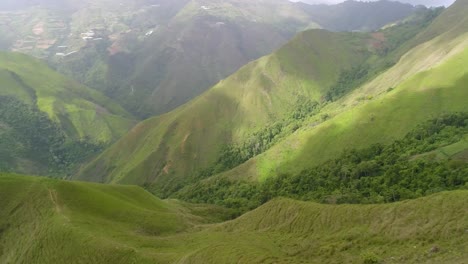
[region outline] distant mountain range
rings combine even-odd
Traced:
[[[440,14],[441,9],[426,10],[400,23],[372,33],[329,32],[321,30],[311,30],[298,34],[294,39],[274,53],[248,64],[195,99],[171,112],[142,122],[82,171],[76,179],[143,185],[162,195],[172,195],[177,189],[210,176],[215,176],[211,184],[219,183],[220,178],[260,181],[279,175],[298,173],[336,156],[348,148],[361,148],[376,143],[387,143],[402,137],[421,122],[448,112],[466,111],[465,68],[467,19],[463,12],[467,10],[466,2],[461,1]],[[192,190],[203,188],[198,185]]]
[[[336,31],[368,31],[405,18],[416,11],[412,6],[392,2],[362,3],[353,2],[329,7],[300,5],[284,0],[259,0],[255,1],[237,0],[220,1],[212,0],[175,0],[119,1],[119,5],[113,5],[111,0],[103,0],[86,2],[70,0],[66,1],[38,0],[37,1],[7,2],[22,10],[20,17],[15,12],[2,14],[4,23],[0,23],[0,48],[22,52],[45,59],[57,70],[97,90],[118,101],[129,111],[142,118],[167,112],[199,95],[220,80],[233,73],[246,63],[265,55],[280,47],[299,31],[309,28],[323,28]]]
[[[365,3],[350,1],[332,6],[295,3],[282,0],[84,0],[2,1],[9,11],[0,12],[0,66],[0,263],[31,264],[57,263],[148,264],[158,263],[211,264],[238,263],[465,263],[468,258],[468,101],[468,0],[458,0],[449,7],[430,8],[388,1]]]
[[[440,6],[448,6],[454,3],[456,1],[454,0],[394,0],[402,3],[406,3],[414,5],[422,5],[435,7]],[[336,4],[341,3],[347,1],[339,0],[291,0],[294,2],[302,2],[313,5],[320,4]],[[370,2],[368,1],[361,1],[364,2]]]

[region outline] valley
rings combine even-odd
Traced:
[[[170,111],[194,98],[250,61],[273,52],[284,44],[298,32],[310,28],[321,28],[340,31],[370,31],[404,18],[416,12],[417,8],[397,3],[360,4],[352,2],[327,8],[303,5],[282,1],[257,0],[255,4],[250,1],[195,1],[181,0],[175,1],[161,0],[132,2],[128,0],[110,7],[107,1],[101,0],[83,4],[73,2],[66,4],[50,1],[26,10],[3,12],[5,20],[0,30],[5,35],[0,38],[1,48],[24,53],[46,59],[53,68],[70,77],[115,99],[130,112],[139,117],[145,118]],[[367,9],[367,14],[372,14],[373,10],[385,9],[387,16],[377,19],[360,20],[358,14]],[[343,17],[339,23],[337,17]]]
[[[347,1],[330,5],[281,0],[64,0],[5,0],[0,3],[0,263],[24,264],[81,263],[350,263],[373,264],[396,263],[463,263],[468,257],[468,89],[468,0],[438,1],[415,7],[416,1]]]

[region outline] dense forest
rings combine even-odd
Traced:
[[[51,120],[47,114],[38,110],[37,107],[31,106],[13,97],[5,96],[0,96],[0,171],[13,171],[16,163],[19,162],[18,157],[26,157],[26,159],[31,160],[43,165],[47,169],[49,174],[57,177],[66,176],[78,165],[94,154],[99,153],[103,148],[102,144],[96,143],[87,138],[77,139],[71,139],[67,137],[57,123]]]
[[[402,139],[387,145],[376,144],[367,148],[346,150],[338,157],[312,169],[305,170],[295,175],[282,174],[273,176],[261,183],[242,181],[233,181],[223,178],[199,182],[177,193],[176,197],[192,202],[216,204],[234,208],[240,208],[240,212],[256,207],[276,197],[282,196],[302,200],[326,203],[381,203],[392,202],[420,197],[441,191],[468,188],[468,165],[465,161],[449,158],[438,158],[430,152],[446,146],[466,140],[468,132],[468,113],[457,113],[439,117],[419,125]]]

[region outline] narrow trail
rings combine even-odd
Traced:
[[[52,189],[48,189],[49,195],[49,197],[53,204],[54,204],[55,210],[58,214],[64,218],[69,222],[70,220],[63,212],[61,207],[58,202],[58,196],[56,191]]]
[[[59,205],[58,204],[57,194],[56,191],[52,190],[53,189],[48,189],[50,198],[53,203],[55,206],[56,211],[60,214],[61,214],[61,209]]]

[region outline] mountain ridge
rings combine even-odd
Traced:
[[[436,262],[457,263],[466,257],[464,233],[467,221],[466,204],[468,196],[466,191],[445,192],[414,200],[384,205],[324,205],[281,198],[273,200],[255,210],[230,221],[225,221],[230,212],[214,206],[187,204],[174,200],[159,200],[139,187],[61,181],[36,177],[0,174],[0,221],[1,261],[30,264],[56,262],[78,263],[87,262],[110,263],[231,263],[245,261],[250,263],[273,262],[310,262],[314,263],[352,261],[360,262],[373,261],[391,261],[395,263],[419,262],[426,263]],[[127,213],[121,214],[123,207]]]
[[[71,153],[67,148],[76,148],[75,151],[87,149],[93,153],[105,145],[112,143],[129,130],[135,123],[135,118],[111,99],[94,90],[79,84],[55,72],[42,62],[23,54],[0,52],[0,79],[2,83],[0,90],[0,141],[5,148],[2,151],[2,169],[38,174],[50,172],[48,167],[51,163],[64,162],[65,156]],[[87,152],[76,154],[78,160],[89,158]]]
[[[179,188],[185,183],[179,182],[181,178],[201,177],[196,174],[207,176],[221,172],[227,168],[216,168],[223,154],[228,154],[227,159],[233,158],[229,149],[225,150],[222,145],[251,144],[247,151],[254,151],[253,157],[260,154],[259,158],[246,162],[253,166],[243,165],[227,174],[235,178],[256,175],[262,178],[271,173],[271,161],[282,163],[292,158],[289,152],[291,148],[287,147],[284,154],[278,155],[274,152],[267,158],[255,149],[264,145],[268,149],[270,143],[278,133],[277,124],[280,130],[290,131],[285,133],[298,134],[294,119],[298,118],[299,127],[308,114],[303,116],[295,111],[313,111],[311,123],[322,124],[328,117],[333,117],[340,100],[323,105],[328,100],[342,96],[342,88],[346,92],[363,85],[363,78],[375,78],[388,68],[388,63],[394,63],[393,53],[398,54],[399,49],[405,53],[418,43],[400,47],[388,54],[381,55],[381,50],[386,44],[379,33],[331,33],[320,30],[312,30],[298,35],[288,44],[273,54],[251,63],[201,96],[170,113],[148,120],[137,127],[80,172],[77,178],[98,181],[142,184],[151,188],[155,186],[158,191],[173,193],[173,188]],[[354,101],[361,104],[367,101],[349,95]],[[396,84],[390,84],[377,92],[384,92]],[[309,162],[304,162],[302,166],[295,165],[298,170]],[[256,159],[264,162],[256,165]],[[358,87],[349,87],[349,78],[351,84]],[[261,132],[264,127],[270,131]],[[239,103],[234,103],[226,95]],[[290,146],[302,146],[295,143]],[[304,100],[300,105],[297,100]],[[261,133],[257,138],[254,133]],[[367,63],[376,64],[369,67]],[[202,109],[203,114],[199,111],[194,109]]]

